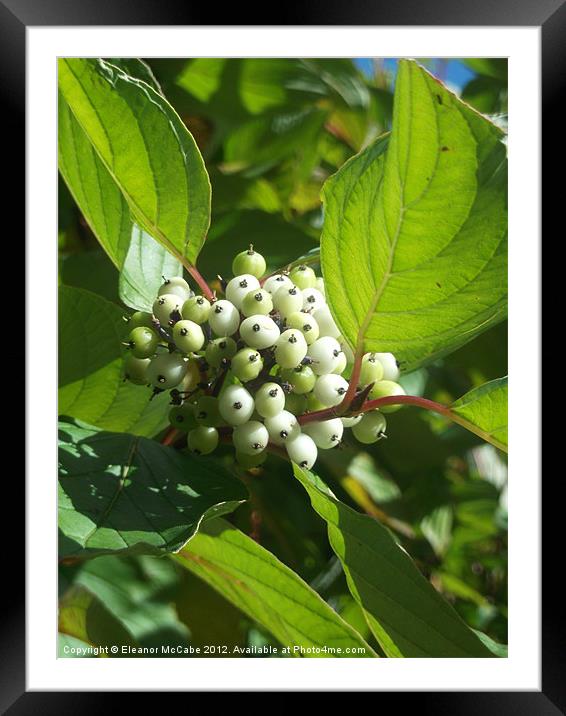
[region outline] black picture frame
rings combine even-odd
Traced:
[[[273,16],[261,16],[255,6],[222,5],[222,25],[314,25],[540,26],[542,41],[542,92],[543,126],[549,138],[543,148],[545,175],[543,205],[548,226],[563,202],[564,181],[559,179],[564,160],[562,114],[559,110],[566,78],[566,5],[563,0],[477,0],[473,2],[433,0],[425,3],[414,0],[345,2],[313,0],[298,8],[288,5],[273,7]],[[111,0],[0,0],[0,95],[5,178],[3,198],[14,220],[13,237],[22,235],[25,215],[25,92],[26,26],[112,25],[218,25],[218,8],[183,0]],[[420,713],[442,714],[499,714],[549,716],[566,712],[566,624],[560,560],[553,561],[553,547],[562,544],[562,505],[554,492],[556,480],[543,491],[543,535],[542,687],[541,692],[426,692],[380,693],[379,708],[383,710],[385,698],[410,709],[409,698]],[[73,692],[27,692],[25,681],[25,602],[22,552],[23,542],[23,474],[11,468],[5,472],[4,505],[19,505],[19,510],[3,549],[3,573],[11,576],[4,580],[4,607],[0,613],[0,713],[18,714],[99,714],[109,697],[114,709],[120,694]],[[143,696],[148,707],[149,693]]]

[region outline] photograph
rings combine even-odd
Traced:
[[[508,658],[507,427],[508,324],[507,183],[508,69],[507,57],[60,57],[57,62],[58,250],[58,658],[332,658]]]

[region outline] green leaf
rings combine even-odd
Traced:
[[[454,610],[421,574],[407,553],[395,541],[389,531],[374,519],[356,512],[335,498],[327,486],[317,476],[294,465],[294,474],[307,492],[315,511],[327,522],[330,544],[342,563],[352,595],[364,610],[370,627],[388,657],[485,657],[491,654]]]
[[[58,116],[58,153],[59,169],[75,201],[94,234],[116,267],[120,270],[125,259],[130,241],[132,225],[129,208],[122,194],[75,118],[63,96],[59,91]]]
[[[478,630],[474,630],[478,637],[493,654],[498,657],[503,658],[508,658],[508,646],[497,642],[492,639],[486,634]]]
[[[204,525],[190,543],[174,557],[178,562],[205,581],[246,614],[272,633],[286,647],[291,647],[290,656],[302,656],[294,651],[292,647],[341,649],[343,653],[307,653],[303,656],[372,657],[377,656],[359,634],[331,609],[328,604],[295,573],[269,552],[236,528],[223,520],[215,520]],[[362,653],[346,653],[346,649],[362,649]]]
[[[120,297],[126,305],[139,310],[146,310],[150,308],[161,281],[161,275],[165,270],[168,276],[179,276],[182,270],[180,263],[165,248],[132,222],[129,207],[112,176],[93,148],[87,136],[78,123],[64,99],[59,92],[59,168],[77,204],[94,234],[116,267],[121,270],[120,283]]]
[[[210,184],[203,160],[192,136],[169,103],[145,82],[129,76],[116,67],[101,60],[67,58],[59,60],[59,87],[71,111],[101,160],[120,189],[138,223],[178,257],[194,264],[205,239],[210,221]]]
[[[154,301],[159,289],[163,282],[163,276],[170,278],[182,275],[182,267],[179,261],[142,229],[135,224],[132,228],[131,240],[120,277],[119,286],[120,299],[132,309],[151,312]]]
[[[453,350],[504,318],[507,308],[507,275],[506,160],[501,131],[454,96],[414,61],[400,62],[391,136],[383,136],[344,165],[323,187],[325,218],[321,243],[321,259],[328,301],[340,330],[350,344],[362,351],[393,351],[405,372]]]
[[[79,419],[104,429],[148,436],[154,435],[166,425],[169,398],[168,393],[159,394],[150,402],[151,391],[143,386],[137,386],[123,380],[122,370],[123,360],[121,343],[127,334],[127,327],[123,320],[123,312],[118,306],[91,292],[82,289],[60,286],[59,291],[59,379],[58,405],[59,414]]]
[[[162,554],[179,550],[194,536],[203,521],[231,511],[247,498],[247,492],[242,483],[211,460],[202,460],[181,453],[151,440],[130,435],[105,432],[79,422],[61,422],[59,434],[59,500],[60,558],[75,555],[90,557],[108,553],[133,553]]]
[[[125,74],[143,81],[159,93],[162,94],[161,88],[153,72],[148,64],[144,61],[138,58],[112,58],[103,58],[105,62],[109,63],[122,70]]]
[[[508,67],[508,63],[507,59],[497,58],[466,58],[463,62],[476,72],[481,75],[498,79],[503,83],[507,83]]]
[[[507,451],[508,443],[508,379],[504,377],[484,384],[470,391],[451,405],[451,412],[463,420],[456,420],[465,427],[502,450]]]
[[[171,600],[180,578],[172,561],[148,556],[132,558],[120,558],[108,556],[88,561],[80,568],[69,591],[64,594],[60,602],[59,617],[59,630],[96,646],[127,645],[159,648],[157,656],[168,656],[161,649],[168,646],[186,646],[189,642],[189,630],[179,619]]]

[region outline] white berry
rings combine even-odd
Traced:
[[[329,336],[325,336],[316,340],[313,344],[309,346],[307,354],[313,361],[312,366],[313,371],[318,375],[322,375],[330,373],[339,365],[339,357],[342,350],[340,345],[337,340]]]
[[[383,367],[383,375],[382,380],[387,380],[397,382],[400,376],[400,371],[393,353],[374,353],[375,356],[380,362]]]
[[[232,436],[233,442],[236,450],[247,455],[254,455],[262,452],[267,446],[269,439],[268,429],[260,422],[253,420],[234,428]]]
[[[332,316],[328,305],[324,305],[315,310],[313,314],[318,324],[320,336],[330,336],[337,339],[340,335],[340,332]]]
[[[316,461],[318,452],[316,445],[312,438],[305,433],[301,433],[292,440],[287,442],[285,446],[290,459],[301,467],[306,469],[310,469]]]
[[[317,422],[309,423],[303,426],[303,432],[307,433],[314,441],[318,448],[323,449],[330,449],[337,446],[340,442],[344,431],[344,426],[340,418],[335,418],[329,420]]]
[[[240,315],[238,309],[229,300],[218,300],[212,307],[209,317],[209,323],[212,330],[217,336],[225,337],[234,334],[238,329],[240,322]]]
[[[333,374],[327,374],[319,377],[315,385],[314,390],[315,397],[326,407],[333,407],[341,403],[348,388],[348,384],[346,380],[339,375]]]
[[[259,389],[255,395],[255,406],[257,411],[261,417],[266,418],[273,417],[280,413],[284,410],[286,397],[282,387],[275,383],[269,382],[263,384]]]
[[[265,419],[265,426],[268,431],[270,439],[275,445],[283,445],[287,440],[291,440],[300,434],[301,430],[300,426],[295,416],[290,412],[283,410],[277,415]]]
[[[299,365],[307,354],[308,345],[301,331],[297,329],[288,329],[281,334],[277,340],[275,347],[275,357],[278,364],[283,368],[293,368]]]
[[[315,288],[308,288],[302,290],[303,300],[303,310],[308,311],[313,313],[326,304],[326,301],[322,293]]]
[[[255,405],[254,400],[250,393],[244,387],[237,385],[228,385],[220,395],[218,406],[219,411],[223,419],[232,426],[241,425],[249,421],[253,414]]]
[[[243,320],[240,326],[240,336],[245,341],[248,346],[261,350],[273,346],[279,338],[280,334],[279,328],[273,320],[268,316],[258,314],[249,317]]]
[[[264,289],[273,295],[280,287],[285,286],[290,288],[293,284],[291,280],[287,276],[283,274],[277,274],[268,278],[265,282],[263,286]]]
[[[242,274],[231,279],[227,284],[225,294],[227,300],[234,304],[236,308],[241,309],[243,300],[250,291],[261,288],[258,279],[250,274]]]

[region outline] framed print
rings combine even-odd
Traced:
[[[23,172],[21,147],[26,146],[26,610],[11,587],[2,636],[2,708],[9,713],[99,709],[103,691],[378,691],[424,702],[433,713],[560,713],[566,702],[562,681],[564,625],[553,571],[545,559],[543,610],[541,548],[559,542],[556,500],[547,497],[542,521],[540,404],[541,104],[553,123],[564,77],[564,9],[558,2],[522,7],[513,4],[377,9],[307,7],[299,17],[287,8],[277,24],[210,24],[203,9],[139,2],[134,25],[123,4],[2,3],[3,98],[11,173]],[[5,213],[14,215],[22,183],[12,182]],[[8,550],[16,564],[6,583],[15,583],[22,547]],[[557,187],[553,181],[544,196],[554,206]]]

